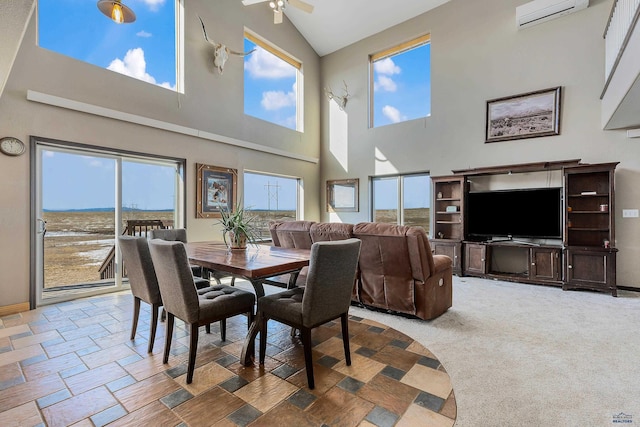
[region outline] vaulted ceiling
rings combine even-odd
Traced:
[[[447,0],[303,0],[314,6],[314,11],[309,14],[289,5],[285,10],[286,19],[290,19],[293,24],[321,57],[409,19],[450,1]],[[244,7],[260,8],[268,8],[268,2]]]

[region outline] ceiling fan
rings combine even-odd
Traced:
[[[290,5],[308,13],[313,13],[314,6],[301,0],[242,0],[243,5],[247,6],[268,1],[271,8],[274,12],[274,24],[278,24],[282,23],[283,17],[283,11],[287,5]]]

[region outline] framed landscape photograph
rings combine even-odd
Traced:
[[[355,212],[359,211],[358,193],[359,191],[359,179],[334,180],[327,181],[327,212]]]
[[[527,138],[560,135],[561,87],[546,89],[487,101],[486,114],[486,143]]]
[[[219,218],[221,210],[232,212],[236,204],[237,182],[237,170],[200,164],[196,164],[197,181],[196,214],[196,218]]]

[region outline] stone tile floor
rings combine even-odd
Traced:
[[[331,322],[313,331],[313,352],[316,389],[308,390],[301,341],[290,334],[289,328],[274,321],[269,322],[266,365],[241,366],[239,356],[247,327],[247,317],[237,316],[227,321],[227,341],[220,341],[219,325],[212,325],[212,334],[207,334],[201,329],[193,384],[186,385],[188,332],[177,318],[172,349],[168,364],[162,364],[165,324],[159,325],[153,354],[146,353],[150,314],[148,305],[143,304],[136,339],[129,340],[133,302],[130,292],[121,292],[47,306],[0,319],[0,426],[126,426],[295,426],[453,426],[456,418],[456,403],[449,375],[432,353],[406,335],[376,322],[352,316],[349,321],[352,366],[345,365],[339,322]]]

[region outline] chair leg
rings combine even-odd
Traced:
[[[230,286],[235,286],[235,276],[232,276],[230,284]]]
[[[148,353],[152,353],[155,339],[158,320],[158,311],[160,306],[157,304],[152,304],[152,316],[150,328],[150,334],[148,348]]]
[[[307,377],[309,389],[314,389],[315,384],[314,383],[312,352],[311,329],[305,327],[301,327],[301,332],[303,344],[305,361],[305,365],[307,373]]]
[[[221,341],[226,341],[226,319],[221,319],[220,322]]]
[[[345,355],[346,365],[349,366],[351,365],[350,348],[348,328],[348,313],[343,313],[341,316],[342,336]]]
[[[206,324],[205,327],[205,331],[208,335],[209,334],[211,333],[210,324]]]
[[[133,314],[132,327],[130,339],[134,340],[137,328],[138,320],[139,319],[140,305],[141,300],[137,297],[134,297],[134,305]]]
[[[264,364],[266,355],[267,328],[268,317],[263,313],[258,315],[258,320],[260,323],[259,334],[260,332],[259,353],[259,364]]]
[[[196,355],[197,350],[198,336],[198,323],[190,324],[190,335],[189,358],[188,365],[187,378],[186,383],[188,384],[192,383],[193,376],[194,372]]]
[[[174,315],[170,313],[167,313],[166,330],[165,344],[163,362],[165,365],[168,361],[172,338],[174,323]]]
[[[166,311],[163,306],[162,311],[162,313],[160,319],[161,322],[164,322],[166,318]]]

